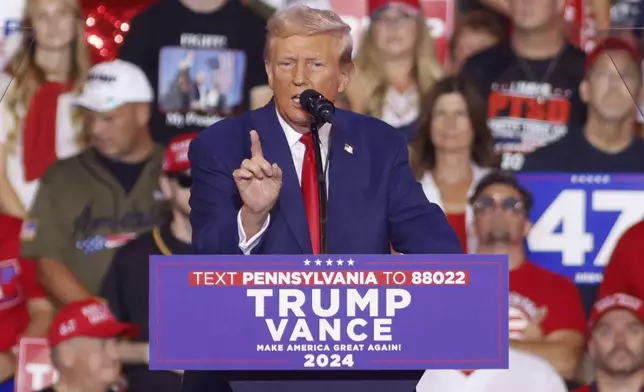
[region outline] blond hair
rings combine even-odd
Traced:
[[[37,65],[34,58],[37,42],[32,43],[33,37],[33,24],[32,20],[38,0],[27,0],[23,20],[23,35],[21,44],[13,58],[9,68],[13,78],[10,88],[6,96],[6,103],[7,113],[12,123],[8,133],[7,146],[9,151],[14,151],[29,102],[36,91],[46,80],[45,72]],[[72,9],[76,19],[76,32],[71,53],[71,65],[69,77],[72,84],[72,91],[77,94],[82,90],[90,67],[90,61],[88,47],[85,38],[84,20],[80,6],[76,0],[58,0]],[[73,119],[75,125],[79,125],[81,117],[76,114]],[[84,140],[80,134],[77,137],[77,144],[82,145]]]
[[[361,112],[380,118],[383,111],[384,101],[389,85],[384,72],[380,55],[373,38],[373,23],[371,23],[364,35],[359,47],[355,62],[359,73],[359,95],[364,98],[365,107],[359,108]],[[418,87],[421,96],[428,91],[444,74],[443,70],[436,58],[434,48],[434,41],[427,26],[423,15],[419,14],[417,18],[417,36],[415,54],[415,65],[412,76]]]
[[[273,38],[286,38],[297,35],[302,36],[311,36],[325,34],[333,35],[339,39],[341,48],[340,57],[341,65],[352,64],[353,41],[351,35],[351,28],[335,12],[327,10],[321,10],[302,5],[298,5],[283,9],[275,13],[269,20],[267,24],[268,35],[264,52],[265,61],[269,59]]]

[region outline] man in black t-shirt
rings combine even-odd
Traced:
[[[510,0],[510,13],[514,24],[510,42],[503,42],[473,57],[466,63],[461,72],[475,81],[488,104],[488,124],[495,138],[497,149],[503,154],[502,167],[507,170],[520,170],[524,162],[524,155],[542,146],[555,141],[567,134],[570,127],[581,125],[585,116],[583,103],[579,99],[578,88],[584,73],[584,53],[566,41],[561,26],[563,0]]]
[[[135,323],[140,327],[141,333],[137,342],[122,341],[117,347],[122,361],[126,364],[124,371],[128,381],[128,392],[179,392],[181,388],[181,377],[178,372],[160,371],[148,371],[149,330],[148,326],[149,312],[148,300],[149,284],[148,278],[149,270],[148,260],[151,255],[191,254],[191,229],[188,216],[190,211],[189,201],[192,178],[190,176],[190,163],[187,156],[189,144],[197,134],[193,133],[176,136],[169,144],[164,155],[163,173],[160,179],[161,188],[165,198],[172,205],[172,220],[161,226],[156,227],[150,232],[142,235],[119,251],[114,258],[100,290],[101,296],[106,299],[117,318],[122,321]]]
[[[40,392],[73,392],[78,391],[91,392],[117,391],[122,390],[123,382],[121,375],[121,364],[116,349],[116,338],[121,337],[131,338],[138,335],[139,329],[136,325],[120,323],[110,311],[108,306],[103,300],[96,298],[90,298],[82,301],[71,302],[59,310],[54,319],[50,328],[48,339],[51,349],[51,360],[59,375],[58,382]]]
[[[186,132],[197,132],[226,117],[239,114],[245,110],[262,106],[269,101],[272,94],[267,84],[263,58],[266,21],[238,1],[216,0],[161,0],[134,17],[119,54],[120,58],[136,64],[143,69],[154,88],[157,104],[151,120],[151,127],[154,139],[165,146],[175,134]]]
[[[636,104],[632,97],[637,97],[642,81],[642,73],[640,65],[643,57],[638,50],[629,43],[618,38],[607,38],[588,55],[586,63],[586,75],[580,87],[581,99],[588,104],[588,116],[585,127],[581,131],[571,133],[559,141],[538,150],[527,157],[523,170],[533,172],[588,172],[611,173],[644,173],[644,140],[635,135]]]

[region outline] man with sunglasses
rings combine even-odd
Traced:
[[[107,300],[113,312],[120,321],[138,324],[142,332],[138,342],[123,341],[118,344],[117,348],[124,364],[124,372],[128,380],[128,392],[171,392],[180,391],[181,375],[171,372],[158,371],[152,372],[148,371],[149,333],[148,327],[149,255],[192,254],[191,237],[192,231],[188,216],[190,212],[189,200],[192,181],[190,174],[190,162],[187,156],[188,148],[192,140],[196,137],[195,133],[180,135],[172,139],[165,152],[162,172],[159,182],[163,194],[171,208],[171,217],[165,224],[153,228],[151,232],[143,234],[117,252],[101,286],[101,296]]]
[[[547,360],[566,381],[574,380],[583,350],[585,326],[585,317],[581,301],[577,290],[572,282],[527,260],[524,240],[530,229],[529,213],[533,203],[531,194],[509,173],[495,172],[483,178],[478,185],[471,200],[475,214],[474,227],[478,242],[477,249],[478,254],[508,254],[510,274],[510,344],[512,348],[528,352]]]

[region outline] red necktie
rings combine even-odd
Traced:
[[[318,181],[317,175],[315,151],[311,133],[306,133],[301,137],[300,141],[304,144],[306,149],[303,163],[302,176],[302,190],[307,218],[312,247],[314,254],[319,254],[321,249],[320,238],[319,192]]]

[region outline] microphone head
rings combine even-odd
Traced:
[[[299,101],[300,105],[304,108],[308,109],[312,108],[313,104],[315,100],[321,98],[322,96],[320,93],[312,89],[309,89],[304,91],[300,94]]]

